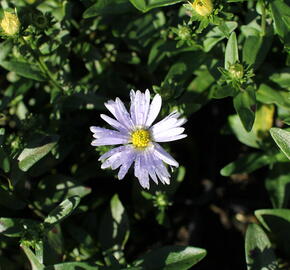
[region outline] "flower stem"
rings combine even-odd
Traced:
[[[39,52],[35,52],[35,51],[29,43],[21,36],[20,38],[23,43],[27,46],[30,52],[37,62],[42,72],[46,75],[49,80],[49,83],[53,86],[60,90],[62,92],[64,92],[64,90],[55,79],[54,76],[49,69],[46,64],[41,57]]]
[[[261,25],[261,35],[262,37],[266,35],[266,11],[265,2],[262,0],[260,0],[261,8],[262,12]]]

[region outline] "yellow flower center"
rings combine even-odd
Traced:
[[[192,4],[193,9],[200,15],[202,16],[206,16],[210,15],[213,11],[213,5],[211,0],[195,0]]]
[[[137,148],[144,148],[148,146],[150,142],[150,132],[148,130],[140,129],[135,131],[134,131],[131,136],[132,144]]]
[[[0,24],[1,27],[3,31],[6,35],[12,36],[16,34],[19,30],[20,26],[20,22],[17,16],[17,15],[14,14],[9,12],[4,11],[4,16]]]

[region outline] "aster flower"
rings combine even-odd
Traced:
[[[101,113],[101,118],[114,128],[114,130],[93,126],[89,128],[93,133],[94,139],[91,144],[92,146],[115,145],[121,145],[107,152],[98,159],[103,162],[101,168],[103,169],[111,167],[113,170],[120,167],[118,174],[118,179],[122,180],[134,162],[134,174],[138,179],[142,187],[149,189],[149,180],[150,178],[158,185],[158,178],[162,184],[170,184],[170,175],[164,163],[174,167],[179,167],[178,162],[159,145],[158,142],[166,142],[178,140],[186,137],[187,135],[183,134],[184,130],[181,126],[186,122],[186,118],[179,118],[180,114],[175,111],[171,113],[162,120],[152,125],[159,113],[161,108],[162,100],[160,95],[156,94],[150,104],[150,91],[146,89],[145,93],[141,93],[138,89],[135,93],[132,89],[130,93],[131,104],[129,113],[121,100],[117,97],[115,101],[111,100],[104,104],[115,118],[115,119]]]

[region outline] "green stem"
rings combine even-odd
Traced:
[[[266,11],[265,2],[262,0],[260,1],[261,5],[262,12],[261,25],[261,33],[262,37],[266,35]]]
[[[55,80],[54,76],[50,71],[46,64],[41,57],[39,52],[35,52],[35,51],[27,41],[21,36],[20,38],[25,45],[29,48],[30,52],[37,62],[38,63],[41,70],[46,75],[49,80],[50,84],[58,89],[62,92],[64,92],[63,88],[59,85],[59,83]]]

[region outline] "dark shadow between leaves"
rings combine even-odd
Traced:
[[[274,243],[275,241],[277,245],[277,249],[281,251],[281,252],[285,257],[290,258],[289,254],[290,246],[290,233],[289,235],[290,227],[290,222],[286,220],[283,218],[277,216],[265,214],[262,215],[262,216],[265,223],[270,229],[273,237]]]
[[[262,270],[260,269],[267,270],[278,270],[278,263],[277,261],[273,261],[273,249],[271,248],[266,248],[263,250],[258,249],[260,248],[256,248],[251,250],[250,251],[248,255],[251,259],[252,259],[253,263],[248,264],[248,269],[253,270]]]

